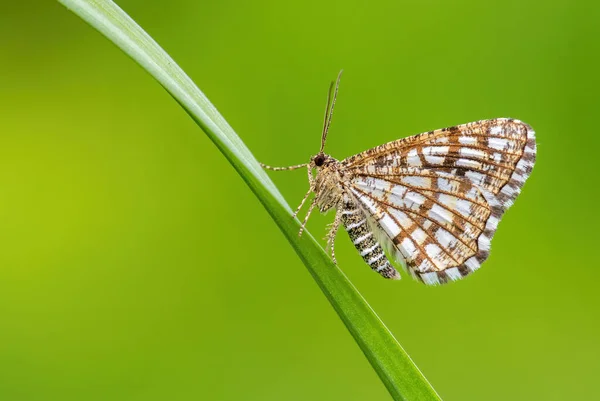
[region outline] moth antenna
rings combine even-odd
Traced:
[[[330,127],[337,95],[339,88],[340,81],[343,71],[342,69],[338,74],[337,79],[335,83],[335,91],[334,88],[334,82],[330,83],[325,113],[321,144],[320,151],[319,153],[323,153],[324,148],[328,132]],[[333,96],[331,95],[333,91]]]
[[[334,83],[332,80],[329,87],[324,117],[323,125],[321,142],[320,151],[319,153],[323,152],[324,147],[327,134],[328,118],[329,110],[331,103],[331,96]]]

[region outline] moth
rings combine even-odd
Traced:
[[[336,214],[326,239],[333,260],[336,264],[334,241],[340,225],[344,226],[360,255],[371,268],[386,278],[399,279],[400,275],[388,258],[400,263],[414,278],[430,285],[441,284],[463,278],[478,269],[489,256],[491,240],[504,213],[512,205],[533,168],[536,156],[535,133],[530,126],[516,119],[504,118],[489,119],[431,131],[384,144],[339,161],[323,151],[332,118],[342,72],[340,71],[335,84],[330,82],[319,152],[308,163],[287,167],[261,166],[271,170],[291,170],[307,168],[310,187],[293,216],[298,214],[311,194],[315,194],[300,228],[300,236],[315,206],[323,213],[335,209]]]

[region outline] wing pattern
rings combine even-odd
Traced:
[[[356,198],[356,202],[370,218],[371,223],[381,230],[386,243],[414,276],[428,284],[437,284],[462,278],[477,269],[489,255],[491,239],[503,214],[513,203],[534,166],[536,149],[534,132],[527,124],[511,119],[494,119],[481,121],[425,133],[385,144],[344,160],[344,173],[352,176],[349,192]]]

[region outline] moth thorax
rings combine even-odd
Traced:
[[[324,168],[320,170],[315,179],[316,183],[315,187],[316,203],[322,213],[338,205],[342,199],[343,191],[340,178],[336,169],[330,168]]]

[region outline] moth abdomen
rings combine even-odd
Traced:
[[[386,278],[395,279],[400,279],[400,276],[396,270],[390,263],[381,246],[375,237],[367,221],[367,218],[363,211],[351,202],[346,202],[342,211],[342,223],[349,235],[352,242],[365,262],[374,270]]]

